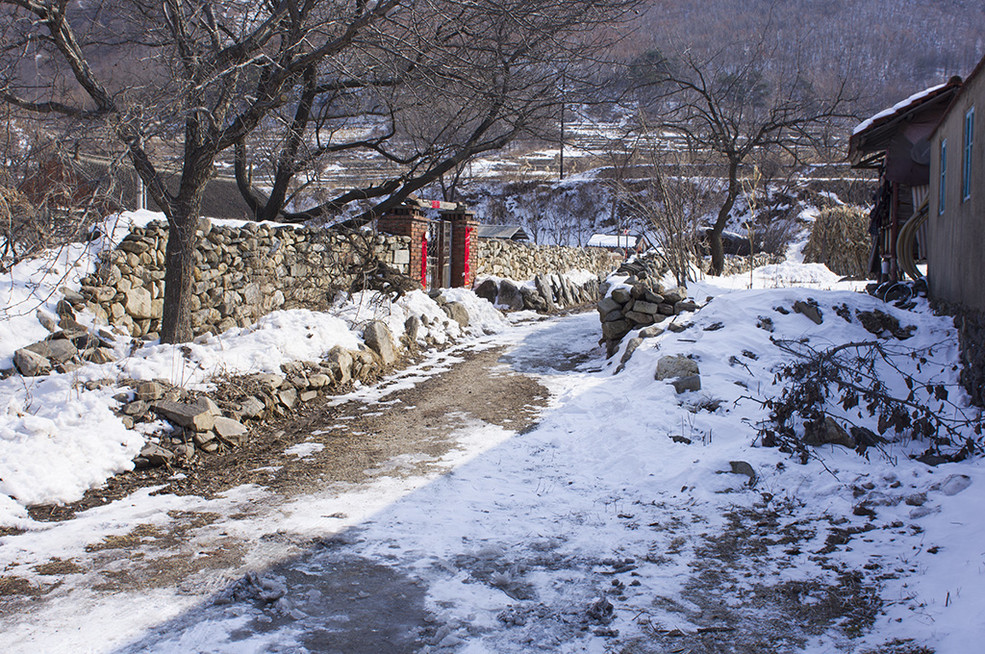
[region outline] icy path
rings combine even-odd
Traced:
[[[508,368],[535,375],[553,396],[534,429],[517,429],[456,415],[455,447],[419,476],[396,473],[418,462],[404,457],[363,483],[336,485],[319,493],[274,502],[263,488],[242,488],[216,501],[145,495],[133,498],[129,525],[181,511],[222,516],[189,533],[191,559],[240,550],[238,561],[212,571],[205,567],[156,589],[107,594],[88,588],[50,601],[37,614],[0,622],[10,651],[177,652],[591,652],[858,652],[868,654],[927,652],[906,639],[931,643],[946,636],[958,644],[940,652],[960,652],[976,632],[942,633],[933,623],[942,618],[937,589],[965,588],[946,600],[970,617],[978,605],[979,585],[950,569],[936,553],[951,546],[974,567],[981,525],[962,522],[960,532],[940,528],[974,512],[972,493],[954,496],[956,512],[941,515],[939,487],[951,470],[933,471],[902,461],[897,469],[870,465],[851,452],[831,450],[824,465],[793,466],[774,450],[751,447],[753,429],[732,406],[707,410],[708,392],[679,398],[667,383],[653,383],[654,343],[617,376],[596,345],[598,322],[593,312],[521,326],[468,347],[510,346],[502,362],[482,374],[505,375]],[[724,363],[723,331],[697,329],[659,341],[660,353],[695,351],[715,374],[720,396],[750,369]],[[454,349],[396,376],[388,385],[393,392],[449,370],[457,357]],[[362,393],[368,411],[398,411],[384,388]],[[926,491],[929,516],[917,525],[903,495]],[[749,347],[766,359],[766,336],[747,330],[730,347]],[[745,475],[730,472],[736,460],[749,462],[761,474],[754,489]],[[70,529],[102,527],[98,510],[78,518]],[[852,513],[862,498],[873,501],[878,517]],[[977,489],[985,482],[981,466],[965,466]],[[740,317],[741,303],[719,306],[721,315]],[[70,557],[72,548],[48,547],[51,553]],[[132,563],[120,560],[121,575]]]

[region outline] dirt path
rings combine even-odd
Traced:
[[[61,600],[77,589],[88,589],[101,594],[139,591],[155,588],[181,588],[193,593],[209,577],[222,580],[234,579],[266,558],[305,551],[312,543],[279,538],[276,534],[251,534],[244,538],[208,529],[228,517],[242,522],[261,517],[294,498],[338,485],[371,485],[377,478],[440,474],[442,458],[457,447],[454,431],[477,421],[518,432],[530,428],[548,397],[547,390],[531,377],[513,372],[500,362],[504,347],[469,348],[460,346],[431,357],[371,389],[379,400],[325,398],[254,434],[249,445],[220,457],[211,457],[192,469],[174,474],[164,471],[134,472],[116,477],[104,488],[90,492],[83,501],[67,507],[35,507],[34,517],[57,521],[71,521],[77,512],[120,499],[142,487],[159,486],[155,494],[193,495],[212,498],[243,484],[252,484],[266,492],[262,500],[245,503],[231,516],[211,510],[171,511],[166,525],[150,522],[133,525],[129,532],[87,543],[71,556],[31,562],[31,576],[19,565],[0,574],[0,612],[9,617],[22,610],[35,610],[48,599]]]

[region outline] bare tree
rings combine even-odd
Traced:
[[[118,144],[169,223],[161,339],[178,343],[192,338],[190,315],[197,225],[206,183],[214,176],[221,153],[238,147],[237,171],[241,187],[259,217],[282,215],[302,171],[311,170],[319,158],[350,147],[374,151],[394,164],[398,172],[382,183],[348,190],[321,206],[334,210],[354,201],[374,200],[378,212],[479,152],[506,144],[546,103],[537,101],[538,80],[524,82],[525,98],[514,104],[515,73],[527,69],[526,53],[536,51],[543,65],[553,44],[592,46],[594,27],[640,0],[505,0],[291,0],[202,2],[189,0],[0,0],[0,100],[19,110]],[[389,121],[382,132],[347,143],[321,141],[341,117],[380,112],[395,118],[397,113],[441,118],[417,123],[429,128],[416,134],[413,121]],[[259,194],[250,180],[247,138],[260,127],[277,128],[284,130],[266,143],[266,153],[274,155],[272,193]],[[554,27],[553,42],[522,44],[512,35],[551,34],[538,24]],[[459,103],[442,108],[435,89],[455,89]],[[430,81],[427,94],[413,86],[420,80]],[[399,136],[400,150],[386,145]],[[421,140],[441,147],[419,147]]]
[[[444,193],[452,195],[469,158],[501,148],[521,136],[543,136],[554,127],[566,93],[584,100],[595,87],[591,74],[614,36],[600,28],[641,3],[637,0],[574,1],[570,0],[482,0],[466,2],[431,0],[380,25],[373,42],[357,55],[306,71],[305,83],[279,120],[237,147],[236,170],[238,185],[258,218],[298,221],[338,213],[353,202],[362,202],[364,209],[357,222],[371,219],[428,185],[441,181]],[[331,173],[323,173],[324,163],[340,159],[373,161],[383,174],[313,202],[311,190],[331,183]],[[564,90],[558,82],[561,77],[569,80]]]
[[[663,129],[683,135],[692,150],[721,165],[726,190],[709,233],[712,274],[721,274],[724,263],[722,235],[742,188],[740,181],[741,168],[758,154],[767,151],[782,153],[788,166],[798,165],[827,140],[833,120],[849,117],[851,95],[845,76],[828,85],[822,84],[795,58],[777,60],[764,35],[759,41],[721,49],[701,59],[686,49],[677,59],[657,59],[648,61],[651,71],[646,79],[647,87],[653,91],[650,107]]]
[[[690,177],[691,153],[668,147],[662,147],[659,140],[644,120],[635,131],[633,153],[634,169],[639,174],[634,177],[616,176],[611,181],[620,205],[630,222],[642,228],[657,248],[657,256],[675,276],[676,284],[684,286],[692,277],[692,267],[699,257],[698,240],[698,224],[708,207],[708,198],[700,178]]]
[[[218,154],[239,142],[276,108],[286,103],[290,89],[303,80],[304,71],[345,50],[402,3],[398,0],[369,3],[326,0],[259,2],[232,0],[219,4],[185,0],[137,0],[76,3],[65,0],[0,0],[4,29],[2,39],[8,74],[1,87],[3,101],[22,110],[98,128],[122,146],[155,203],[164,211],[170,227],[166,255],[165,292],[161,336],[165,342],[182,342],[191,339],[190,304],[198,221],[205,185],[214,174]],[[152,157],[149,147],[156,139],[177,145],[179,172],[177,188],[168,187],[166,169]],[[123,83],[112,75],[98,72],[94,62],[114,58],[141,58],[146,69],[129,71]],[[45,61],[52,81],[47,85],[25,74],[24,61]]]

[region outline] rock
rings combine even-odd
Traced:
[[[138,457],[134,459],[135,467],[139,469],[144,468],[158,467],[169,464],[174,457],[174,453],[165,448],[153,443],[148,443],[142,449]]]
[[[215,438],[211,438],[211,439],[203,443],[199,444],[199,449],[207,453],[216,453],[219,449],[219,442]]]
[[[653,338],[658,336],[666,331],[662,328],[654,325],[654,326],[645,327],[639,331],[639,336],[644,339],[649,338]]]
[[[643,287],[642,290],[641,298],[648,302],[656,304],[661,304],[666,302],[664,296],[659,293],[649,288]]]
[[[685,300],[675,303],[673,306],[675,314],[679,314],[683,312],[691,312],[695,311],[699,308],[696,303],[692,301]]]
[[[142,320],[160,316],[153,316],[152,298],[150,292],[141,286],[133,288],[126,292],[126,301],[124,307],[127,313],[135,319]]]
[[[803,441],[806,445],[817,446],[828,444],[840,445],[846,447],[854,449],[856,445],[855,441],[839,423],[829,416],[826,416],[822,425],[811,428],[806,428]]]
[[[548,277],[544,275],[538,275],[533,279],[537,290],[540,295],[544,299],[546,306],[548,312],[553,312],[556,307],[550,281]]]
[[[340,346],[334,346],[326,355],[323,361],[323,365],[329,369],[330,373],[336,384],[341,385],[347,384],[352,378],[353,362],[353,358],[350,352]]]
[[[62,294],[64,299],[74,306],[79,306],[85,304],[85,299],[83,295],[75,290],[65,286],[63,286],[58,289]]]
[[[659,304],[652,303],[641,299],[635,301],[632,306],[632,311],[637,313],[648,314],[651,316],[657,314],[659,311]]]
[[[731,473],[744,475],[748,477],[749,479],[748,483],[750,487],[755,486],[758,476],[752,465],[745,461],[730,461]]]
[[[625,320],[618,320],[616,321],[607,322],[602,324],[602,333],[604,338],[610,341],[619,340],[631,330],[631,326],[629,322]]]
[[[663,294],[664,303],[668,305],[672,306],[686,299],[686,290],[680,287],[678,287],[665,291]]]
[[[816,306],[803,301],[796,301],[793,307],[794,311],[803,315],[811,320],[818,325],[822,324],[823,320],[822,315],[819,308]]]
[[[619,287],[612,290],[610,298],[621,305],[627,304],[632,298],[630,290],[623,287]]]
[[[610,297],[605,297],[597,303],[598,311],[601,316],[605,316],[615,312],[621,312],[622,306]]]
[[[499,287],[496,281],[492,279],[485,279],[474,288],[474,293],[481,298],[485,299],[491,303],[496,304],[499,292]]]
[[[416,341],[422,325],[420,318],[416,315],[411,315],[406,320],[404,326],[407,337],[411,342]]]
[[[289,409],[293,408],[297,401],[298,394],[295,388],[284,388],[277,393],[277,398],[282,405]]]
[[[309,387],[315,389],[319,389],[327,386],[331,383],[331,379],[327,374],[317,373],[309,376],[308,381]]]
[[[515,311],[524,309],[524,300],[519,287],[509,280],[502,280],[499,285],[498,305],[505,306],[508,310]]]
[[[281,387],[284,383],[285,379],[283,376],[273,373],[261,373],[256,376],[256,379],[262,388],[269,391],[273,391]]]
[[[379,355],[385,365],[391,365],[397,360],[397,356],[394,346],[392,334],[386,324],[378,320],[372,320],[366,326],[363,331],[363,338],[367,346]]]
[[[644,339],[637,337],[629,339],[623,355],[620,360],[620,364],[626,364],[631,358],[635,351],[643,341]]]
[[[126,404],[122,409],[122,411],[125,415],[134,416],[140,416],[146,413],[149,409],[149,405],[146,401],[140,400],[136,400]]]
[[[547,311],[547,303],[537,290],[528,286],[521,286],[519,288],[523,303],[524,308],[540,312]]]
[[[38,309],[36,312],[36,317],[41,325],[49,332],[54,332],[58,330],[58,327],[56,318],[42,309]]]
[[[84,360],[96,364],[105,364],[115,361],[115,356],[112,350],[109,350],[105,348],[98,347],[96,348],[90,348],[83,351],[80,357]]]
[[[266,406],[264,402],[255,396],[250,396],[243,400],[240,405],[240,411],[243,416],[253,419],[263,415],[266,409]]]
[[[701,389],[700,375],[691,375],[671,380],[671,383],[674,387],[677,394],[693,391],[697,391]]]
[[[303,391],[299,394],[299,398],[302,403],[306,403],[311,401],[318,397],[319,394],[318,391],[312,390],[306,390],[308,391]]]
[[[464,304],[457,302],[448,302],[442,306],[443,311],[462,328],[464,328],[468,326],[470,322],[470,317],[467,309]]]
[[[967,475],[961,474],[952,474],[946,479],[941,488],[941,492],[948,496],[952,496],[962,492],[968,488],[972,482],[971,478]]]
[[[194,404],[209,412],[214,416],[222,416],[222,411],[210,397],[202,396],[195,401]]]
[[[160,400],[153,405],[153,409],[162,416],[180,426],[185,427],[197,432],[205,432],[213,429],[215,416],[208,410],[197,404],[184,403],[167,400]]]
[[[224,443],[231,446],[236,446],[240,444],[248,432],[248,428],[241,423],[233,419],[221,416],[215,417],[214,431],[216,436]]]
[[[927,499],[926,493],[918,492],[920,493],[914,493],[907,496],[904,499],[905,504],[912,506],[921,506],[926,503]]]
[[[146,401],[154,401],[163,397],[164,389],[162,385],[157,382],[151,381],[146,381],[139,384],[136,390],[136,395],[138,399]]]
[[[31,351],[43,357],[53,364],[60,364],[68,361],[78,354],[78,350],[70,340],[60,339],[55,339],[42,341],[26,346],[24,349]]]
[[[51,369],[51,364],[48,359],[28,349],[21,349],[14,352],[13,360],[14,364],[18,371],[24,376],[37,376],[47,374]]]
[[[625,312],[625,318],[637,325],[651,325],[654,321],[654,315],[651,314],[641,313],[634,311]]]
[[[674,378],[688,377],[700,374],[699,367],[696,361],[683,355],[663,356],[658,361],[655,377],[656,381]]]

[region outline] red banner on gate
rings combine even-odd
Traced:
[[[470,241],[473,228],[469,227],[465,227],[464,251],[463,282],[465,286],[469,286],[470,276]]]
[[[426,290],[427,288],[427,252],[428,248],[427,233],[422,234],[421,245],[421,262],[420,279],[422,287]]]

